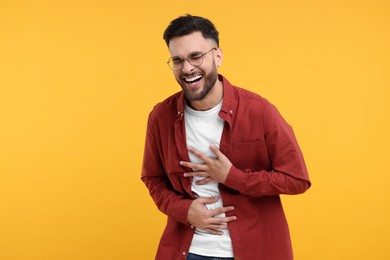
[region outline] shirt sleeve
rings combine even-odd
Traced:
[[[283,118],[275,107],[266,100],[264,107],[264,112],[262,116],[264,131],[264,138],[271,166],[271,170],[251,171],[250,170],[242,171],[233,165],[228,174],[225,185],[240,192],[242,194],[255,197],[260,196],[286,194],[297,194],[305,192],[311,185],[303,156],[292,129],[288,123]]]
[[[188,210],[192,202],[190,199],[186,199],[179,193],[175,192],[164,169],[159,147],[160,145],[158,131],[154,131],[153,126],[153,117],[151,112],[148,121],[146,137],[142,170],[141,179],[145,184],[148,189],[151,196],[159,210],[165,214],[170,216],[187,225],[187,220]]]

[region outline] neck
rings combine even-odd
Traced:
[[[188,101],[187,99],[187,103],[192,109],[201,111],[205,111],[210,109],[214,107],[220,103],[223,98],[223,86],[222,82],[218,79],[215,84],[214,86],[207,95],[207,96],[202,99],[203,100],[195,101]]]

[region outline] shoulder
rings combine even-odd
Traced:
[[[262,110],[266,109],[267,110],[273,107],[273,105],[264,97],[259,94],[249,90],[237,86],[233,86],[233,89],[237,98],[237,99],[241,105],[244,104],[248,106]]]
[[[176,116],[177,114],[178,103],[180,98],[181,92],[177,92],[164,100],[156,104],[151,111],[149,115],[149,122],[153,122],[159,119],[164,119],[168,118],[172,116]]]
[[[219,80],[223,81],[224,89],[224,98],[227,104],[230,105],[230,103],[234,107],[237,102],[241,107],[242,105],[247,106],[247,105],[251,108],[258,108],[266,106],[270,105],[269,104],[268,100],[267,100],[257,93],[230,83],[228,79],[222,75],[219,75]]]

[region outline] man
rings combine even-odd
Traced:
[[[219,44],[218,32],[213,24],[207,19],[201,17],[186,15],[173,20],[163,34],[171,56],[167,62],[182,90],[155,106],[148,119],[142,178],[158,208],[169,217],[157,251],[156,259],[195,259],[288,260],[293,258],[289,232],[279,194],[297,194],[305,192],[311,186],[302,154],[292,130],[273,105],[263,98],[246,90],[231,85],[228,80],[217,72],[223,57]]]

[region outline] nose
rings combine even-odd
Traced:
[[[183,62],[182,69],[183,72],[191,72],[194,68],[194,66],[189,63],[188,60],[184,60]]]

